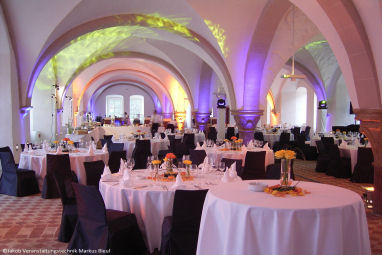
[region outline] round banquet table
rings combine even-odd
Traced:
[[[205,140],[205,134],[203,133],[194,133],[195,137],[194,135],[194,141],[196,147],[197,143],[204,142]],[[183,134],[176,134],[175,137],[177,139],[183,139]]]
[[[263,132],[264,140],[269,143],[269,147],[272,148],[273,148],[274,143],[279,141],[280,139],[280,137],[281,133],[275,133],[277,134],[271,133],[269,133]],[[290,141],[292,141],[294,140],[294,136],[291,132],[290,134]]]
[[[90,155],[87,151],[87,149],[80,149],[80,152],[74,153],[69,153],[71,169],[75,172],[78,178],[79,183],[86,185],[86,173],[83,162],[86,162],[100,160],[104,161],[105,164],[108,164],[108,158],[109,156],[107,152],[105,153],[100,150],[96,150],[94,154]],[[36,150],[31,153],[26,152],[22,152],[20,155],[19,167],[23,169],[29,169],[35,171],[40,187],[41,188],[44,179],[46,175],[46,152],[40,149],[41,150]]]
[[[354,169],[357,162],[358,154],[358,146],[348,145],[344,147],[343,146],[339,146],[340,155],[341,157],[350,158],[351,162],[351,170],[353,174],[354,170]]]
[[[152,253],[155,248],[160,248],[161,240],[161,232],[163,219],[167,216],[171,216],[175,191],[171,186],[176,182],[155,182],[146,178],[147,175],[146,170],[133,170],[133,183],[127,186],[120,183],[121,176],[118,174],[114,174],[108,179],[101,179],[100,184],[100,191],[103,197],[107,209],[111,209],[130,212],[135,214],[140,229],[144,236],[148,249]],[[187,181],[183,182],[185,185],[184,189],[190,190],[207,189],[219,183],[223,173],[215,171],[195,178],[193,181]]]
[[[150,139],[151,151],[152,154],[154,155],[158,155],[159,151],[162,150],[168,150],[168,148],[170,145],[170,143],[168,139],[158,139],[154,138],[156,139]],[[124,145],[124,149],[126,152],[126,154],[127,158],[131,158],[132,156],[133,151],[135,147],[136,141],[135,139],[131,140],[123,139],[113,139],[113,142],[116,143],[123,143]]]
[[[312,254],[316,255],[325,254],[342,255],[361,254],[366,255],[371,254],[368,229],[363,201],[359,195],[352,191],[330,185],[306,182],[300,182],[298,186],[311,192],[303,196],[296,196],[276,197],[264,192],[253,192],[248,190],[248,181],[243,182],[223,184],[211,188],[207,194],[203,209],[198,240],[197,254],[219,254],[223,255],[234,254],[268,254],[299,255]],[[264,180],[267,184],[272,185],[279,182],[274,180]]]
[[[213,160],[216,166],[219,162],[220,162],[222,158],[225,158],[242,160],[242,166],[246,165],[245,164],[245,160],[247,150],[248,151],[266,151],[265,160],[265,169],[267,169],[267,166],[274,163],[274,153],[272,150],[268,150],[261,148],[256,148],[237,151],[231,150],[214,149],[213,147],[208,147],[207,149],[206,147],[206,152],[207,156]]]

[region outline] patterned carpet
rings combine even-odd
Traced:
[[[67,243],[62,243],[57,241],[58,232],[61,218],[61,201],[58,199],[43,199],[38,195],[18,198],[4,195],[0,195],[0,254],[27,254],[21,249],[28,249],[30,254],[61,254],[67,248]],[[364,191],[361,187],[367,184],[361,184],[353,183],[348,180],[331,177],[324,174],[314,172],[315,165],[315,161],[308,161],[296,160],[294,166],[294,170],[297,180],[318,182],[340,186],[352,190],[361,195]],[[372,254],[382,254],[382,217],[376,217],[371,214],[371,210],[367,210],[367,214],[372,252]],[[14,252],[10,249],[16,249]],[[9,249],[4,251],[3,249]]]

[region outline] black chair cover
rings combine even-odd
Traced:
[[[374,168],[373,163],[374,159],[372,151],[372,148],[358,147],[357,158],[357,162],[354,168],[354,171],[352,176],[351,179],[352,182],[363,183],[374,183]]]
[[[171,133],[174,133],[175,126],[172,124],[167,124],[166,129],[171,129]]]
[[[92,185],[98,187],[99,187],[99,182],[105,166],[104,162],[101,160],[96,160],[98,161],[84,162],[84,165],[86,173],[86,184],[88,185]]]
[[[235,136],[235,128],[233,127],[229,127],[228,126],[227,131],[225,135],[225,138],[228,139],[229,139],[233,136]]]
[[[111,153],[109,157],[108,164],[108,165],[111,172],[114,173],[118,172],[120,167],[120,160],[121,158],[125,160],[126,160],[126,151],[114,151],[112,152]]]
[[[275,151],[281,150],[283,149],[287,149],[289,147],[290,143],[290,133],[288,133],[284,132],[280,134],[280,140],[274,144],[273,149]]]
[[[213,140],[216,144],[217,136],[217,131],[215,127],[209,127],[207,135],[207,139],[209,140]]]
[[[104,140],[106,141],[110,140],[111,142],[113,135],[104,135]]]
[[[147,250],[136,220],[135,215],[124,212],[112,210],[105,210],[105,207],[102,196],[96,187],[77,184],[73,184],[77,202],[78,220],[74,232],[67,249],[89,249],[93,250],[104,249],[102,250],[111,249],[111,254],[135,254],[144,255]]]
[[[260,141],[264,141],[264,136],[262,132],[255,132],[254,135],[254,139]]]
[[[165,133],[160,133],[161,138],[164,139],[166,137]]]
[[[304,133],[305,131],[305,137],[307,141],[310,141],[310,133],[311,127],[310,126],[306,126]]]
[[[123,151],[124,147],[124,144],[122,143],[112,143],[110,144],[110,148],[109,152],[116,151]]]
[[[338,178],[350,178],[351,176],[351,163],[350,158],[341,158],[340,156],[340,152],[337,145],[333,144],[328,144],[329,152],[329,156],[330,158],[327,171],[326,172],[327,175],[334,176]]]
[[[195,164],[198,165],[204,162],[204,160],[207,155],[205,151],[206,150],[196,150],[190,149],[189,151],[190,155],[190,159],[194,165]]]
[[[152,155],[151,152],[151,144],[150,140],[140,140],[138,139],[137,138],[135,147],[133,151],[132,156],[134,158],[135,162],[135,164],[133,169],[145,169],[147,165],[147,157]]]
[[[157,131],[158,133],[159,123],[152,123],[151,130],[152,136],[154,136]]]
[[[70,167],[68,168],[57,168],[53,173],[53,177],[55,181],[61,200],[63,208],[60,229],[58,240],[62,242],[69,242],[72,235],[78,219],[77,213],[77,209],[74,191],[71,184],[74,182],[71,172]]]
[[[202,211],[205,198],[208,190],[186,191],[188,190],[177,190],[175,193],[172,215],[165,218],[162,225],[162,231],[161,254],[179,254],[186,255],[196,254],[197,242]]]
[[[244,169],[241,177],[242,177],[243,180],[262,179],[266,178],[265,177],[265,157],[266,153],[265,151],[253,152],[249,151],[246,153]]]
[[[35,174],[35,172],[31,170],[19,169],[16,167],[13,156],[10,152],[5,150],[4,148],[5,152],[0,152],[0,157],[2,169],[2,172],[0,180],[0,194],[4,194],[12,196],[26,196],[38,193],[40,192]]]
[[[318,154],[316,166],[315,171],[318,172],[326,172],[328,168],[329,161],[330,159],[329,154],[325,146],[322,141],[316,141],[317,151],[318,149]]]
[[[335,144],[334,143],[334,138],[332,137],[321,137],[321,140],[327,151],[329,151],[329,145]]]
[[[183,139],[183,143],[186,145],[188,150],[191,149],[195,149],[196,145],[195,147],[195,135],[193,134],[184,134]]]

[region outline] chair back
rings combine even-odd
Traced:
[[[358,146],[357,159],[357,163],[364,164],[372,164],[370,163],[374,162],[374,158],[373,153],[371,148],[359,147]]]
[[[72,185],[76,196],[78,217],[79,223],[82,231],[86,233],[88,247],[107,247],[108,239],[108,234],[106,218],[106,211],[104,202],[102,197],[97,187],[91,186],[87,186],[79,184],[73,183]]]
[[[196,150],[190,149],[189,151],[190,155],[190,159],[194,165],[195,164],[198,165],[204,162],[204,160],[207,155],[205,151],[206,150]]]
[[[310,133],[311,127],[310,126],[306,126],[305,130],[305,134],[306,140],[310,140]]]
[[[96,161],[84,162],[84,165],[86,173],[86,184],[88,185],[92,185],[98,187],[99,187],[99,182],[105,166],[104,162],[102,160],[98,160]]]
[[[340,158],[340,152],[338,146],[335,144],[328,144],[327,146],[330,159],[331,160],[339,160]]]
[[[74,203],[75,199],[74,191],[71,184],[73,183],[72,176],[70,166],[70,162],[69,157],[56,157],[59,156],[69,156],[67,155],[53,155],[47,154],[47,162],[49,161],[53,161],[51,164],[55,165],[56,167],[53,172],[53,177],[59,194],[63,205],[67,204]],[[62,162],[62,165],[57,165]],[[67,161],[67,159],[69,161],[69,165]]]
[[[12,154],[8,151],[0,151],[1,166],[2,168],[3,173],[14,173],[16,176],[16,172],[17,168],[14,162],[14,160]]]
[[[217,132],[215,127],[209,127],[207,135],[207,139],[210,140],[214,140],[212,141],[216,142],[217,136]]]
[[[108,152],[117,151],[123,151],[124,147],[124,143],[111,143],[110,146],[110,151]]]
[[[301,128],[299,127],[293,127],[291,131],[291,132],[295,137],[300,134],[300,132]]]
[[[323,144],[325,147],[329,144],[334,144],[334,138],[332,137],[321,137],[321,140]]]
[[[47,154],[46,158],[47,166],[46,171],[46,175],[44,179],[42,194],[43,199],[44,198],[56,198],[61,197],[59,190],[54,177],[54,172],[57,171],[69,171],[69,174],[71,174],[70,159],[68,154],[55,155],[53,154]]]
[[[165,133],[160,133],[161,138],[164,139],[166,137]]]
[[[183,142],[187,147],[189,149],[194,149],[195,147],[195,134],[184,134],[183,137]]]
[[[171,133],[174,133],[175,126],[172,124],[167,124],[166,129],[171,129]]]
[[[265,175],[265,157],[266,153],[265,151],[261,151],[253,152],[249,151],[246,154],[244,168],[242,176],[241,176],[243,180],[262,179],[264,179]]]
[[[264,136],[262,132],[255,132],[254,135],[254,139],[260,141],[264,141]]]
[[[283,132],[282,134],[281,132],[280,139],[280,144],[288,144],[290,141],[290,133]]]
[[[227,139],[229,139],[233,136],[235,136],[235,131],[234,127],[228,127],[227,130],[225,137]]]
[[[113,136],[114,135],[104,135],[104,140],[108,141],[109,139],[111,141]]]
[[[205,198],[208,190],[198,190],[194,191],[182,190],[176,190],[174,197],[174,201],[172,215],[171,244],[171,251],[174,251],[174,254],[196,254],[197,243],[201,217],[203,207]]]
[[[125,160],[126,160],[126,151],[113,151],[112,153],[111,151],[109,158],[108,165],[112,173],[115,173],[119,171],[120,165],[120,160],[121,158]]]
[[[14,165],[15,163],[14,157],[12,151],[9,146],[5,146],[7,147],[2,147],[0,148],[0,152],[9,152],[11,157],[11,163],[12,161]]]
[[[151,156],[151,141],[149,140],[143,140],[137,139],[136,142],[135,147],[133,153],[139,153],[150,154]]]
[[[323,142],[318,140],[317,142],[316,140],[316,144],[318,151],[319,155],[328,154],[328,152]]]

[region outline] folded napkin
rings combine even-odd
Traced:
[[[57,154],[62,154],[62,149],[60,145],[57,147],[56,155]]]
[[[339,148],[347,148],[347,142],[346,141],[342,141],[340,145],[339,144]]]
[[[23,152],[28,152],[28,146],[26,145],[25,144]]]
[[[122,174],[125,168],[125,163],[123,159],[121,157],[120,161],[120,165],[119,172],[117,173]]]
[[[249,140],[251,141],[247,144],[247,148],[253,148],[254,146],[253,140]]]
[[[88,152],[90,155],[94,154],[94,149],[93,144],[92,142],[89,146]]]
[[[218,150],[218,148],[216,144],[214,144],[213,148],[213,152],[217,152]]]
[[[209,165],[208,163],[208,159],[207,155],[204,159],[203,163],[202,163],[197,167],[200,169],[202,169],[202,172],[206,172],[204,171],[207,166],[207,169]]]
[[[111,175],[111,171],[109,167],[110,166],[105,165],[103,172],[101,176],[101,178],[106,176]]]
[[[178,175],[177,175],[175,184],[172,185],[171,189],[180,189],[184,187],[183,181],[179,172]]]
[[[361,145],[358,139],[355,139],[354,142],[354,146],[359,147]]]
[[[133,181],[131,175],[130,176],[130,171],[126,170],[123,172],[123,176],[121,180],[122,185],[127,186],[128,186],[132,185]]]
[[[106,142],[102,148],[102,152],[107,153],[108,153],[107,143]]]
[[[205,149],[207,148],[206,141],[205,141],[202,146],[202,149],[206,150]]]
[[[234,162],[231,166],[228,171],[229,171],[229,175],[232,179],[236,179],[237,175],[236,166],[236,162]]]
[[[225,183],[233,182],[234,181],[231,177],[229,172],[231,172],[227,170],[226,172],[225,170],[223,177],[221,179],[222,182]]]
[[[268,142],[263,146],[263,150],[264,149],[268,151],[270,151],[271,150],[268,144]]]
[[[243,144],[241,148],[242,151],[246,151],[247,149],[247,147]]]

